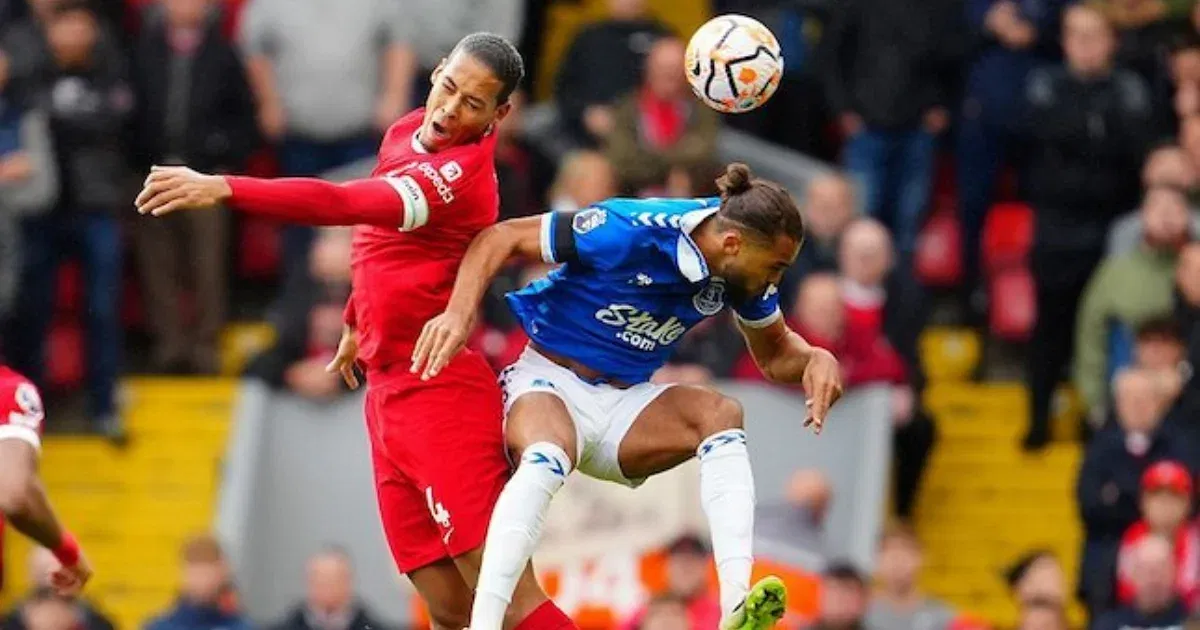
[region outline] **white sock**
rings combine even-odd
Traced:
[[[742,602],[749,590],[752,565],[752,547],[755,501],[755,491],[744,429],[730,429],[710,436],[702,442],[697,452],[700,463],[700,484],[701,502],[709,523],[720,588],[720,602],[724,619]]]
[[[470,630],[501,630],[504,616],[518,581],[534,550],[542,532],[546,512],[555,493],[561,488],[572,469],[569,457],[559,446],[546,442],[538,442],[526,448],[517,469],[500,494],[490,520],[470,623]]]

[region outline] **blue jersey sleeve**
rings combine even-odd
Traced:
[[[550,212],[543,215],[540,236],[542,257],[545,262],[574,264],[601,269],[614,269],[627,259],[638,241],[633,233],[635,228],[630,224],[628,217],[601,206],[593,206],[576,211]]]
[[[750,299],[740,304],[735,305],[735,312],[738,320],[741,325],[752,328],[764,328],[773,324],[783,317],[779,304],[779,295],[776,287],[772,285],[761,295]]]

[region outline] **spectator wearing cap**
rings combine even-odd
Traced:
[[[712,556],[705,542],[695,534],[685,534],[671,542],[666,549],[666,597],[675,599],[685,607],[691,630],[715,628],[720,623],[721,614],[719,602],[713,595],[710,583]],[[623,624],[623,630],[637,630],[645,627],[646,618],[653,620],[652,614],[655,602],[653,600],[648,606],[638,611]]]
[[[1172,285],[1179,251],[1190,239],[1187,200],[1177,188],[1157,187],[1147,191],[1141,209],[1143,241],[1141,246],[1121,256],[1106,258],[1099,266],[1086,287],[1077,317],[1073,382],[1088,408],[1094,412],[1098,424],[1103,421],[1107,401],[1108,377],[1114,370],[1114,350],[1132,345],[1133,332],[1143,323],[1153,318],[1169,315],[1172,309]]]
[[[816,622],[806,628],[809,630],[866,630],[867,626],[864,620],[867,613],[869,594],[866,578],[852,563],[841,561],[830,562],[822,573],[819,607]]]
[[[251,630],[253,626],[229,605],[231,574],[219,542],[213,536],[201,535],[186,541],[182,551],[182,563],[181,594],[174,607],[146,624],[145,630]]]
[[[1190,520],[1193,490],[1192,475],[1182,463],[1167,460],[1159,462],[1148,468],[1142,477],[1141,518],[1126,531],[1121,543],[1117,574],[1117,595],[1119,604],[1128,605],[1134,601],[1135,591],[1132,576],[1133,559],[1138,545],[1148,537],[1157,536],[1173,542],[1176,572],[1176,593],[1190,609],[1197,603],[1200,596],[1200,528]]]
[[[1126,529],[1140,519],[1139,502],[1142,474],[1157,461],[1172,460],[1184,463],[1190,470],[1195,468],[1196,452],[1188,435],[1162,422],[1169,404],[1152,375],[1143,370],[1125,369],[1115,378],[1114,395],[1117,422],[1101,429],[1087,446],[1077,485],[1078,499],[1085,532],[1085,539],[1080,570],[1079,586],[1089,609],[1095,612],[1105,610],[1115,598],[1113,582],[1121,539]]]
[[[1167,630],[1181,627],[1188,614],[1187,608],[1177,594],[1176,582],[1177,568],[1171,542],[1163,537],[1153,535],[1145,538],[1132,549],[1129,558],[1129,578],[1132,585],[1133,597],[1131,603],[1101,615],[1092,626],[1094,630],[1123,630],[1133,628],[1148,630]]]
[[[271,630],[384,630],[385,626],[378,623],[355,597],[354,570],[350,557],[344,549],[330,546],[309,557],[306,568],[306,595],[304,601],[297,605],[289,615]]]
[[[877,557],[876,578],[876,589],[865,617],[866,625],[870,630],[948,630],[955,619],[955,612],[942,602],[927,596],[920,590],[917,582],[924,560],[921,543],[913,531],[901,525],[892,525],[886,529],[880,540]]]

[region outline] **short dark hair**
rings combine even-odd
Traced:
[[[862,572],[851,562],[844,560],[832,561],[827,565],[822,573],[825,580],[831,580],[854,583],[857,586],[865,589],[867,585],[866,579]]]
[[[1167,340],[1182,343],[1181,329],[1178,323],[1173,318],[1167,317],[1155,317],[1142,323],[1137,328],[1135,337],[1137,341],[1160,340]]]
[[[882,547],[887,544],[894,541],[904,542],[909,544],[918,548],[922,548],[922,544],[915,531],[911,527],[904,523],[898,522],[893,522],[885,525],[879,539],[879,546]]]
[[[92,4],[89,0],[58,0],[54,4],[50,14],[55,18],[78,12],[82,12],[94,17],[95,13]]]
[[[454,48],[449,57],[461,52],[468,54],[488,67],[502,83],[503,87],[497,97],[497,102],[502,104],[507,102],[524,77],[525,71],[522,57],[514,45],[502,36],[485,32],[478,32],[463,37]]]
[[[215,536],[208,534],[201,534],[188,539],[183,546],[181,555],[185,564],[208,564],[222,562],[225,557],[220,543]]]
[[[755,235],[762,241],[771,242],[779,235],[785,235],[802,245],[806,233],[804,221],[798,205],[786,189],[776,183],[754,177],[746,164],[734,163],[728,165],[723,175],[716,180],[722,201],[717,217]]]
[[[1057,561],[1057,557],[1052,551],[1041,549],[1036,549],[1023,555],[1004,572],[1004,579],[1010,589],[1015,589],[1028,573],[1031,567],[1038,561],[1044,558],[1049,558]]]

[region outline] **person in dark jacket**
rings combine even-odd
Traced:
[[[230,600],[230,571],[223,552],[217,540],[210,536],[198,536],[185,543],[182,554],[183,566],[180,597],[174,607],[148,622],[143,630],[252,630],[253,626],[242,615]]]
[[[30,551],[29,564],[29,578],[34,587],[29,596],[14,605],[9,615],[0,622],[0,630],[35,630],[25,622],[31,607],[35,607],[48,598],[53,598],[69,607],[78,621],[78,630],[114,630],[114,624],[95,606],[83,597],[61,597],[56,594],[50,583],[50,577],[59,565],[57,560],[49,550],[39,547]]]
[[[52,212],[23,221],[24,260],[20,300],[13,318],[13,330],[6,337],[7,355],[13,367],[44,384],[43,347],[53,314],[57,267],[65,256],[78,255],[84,269],[85,299],[88,411],[95,429],[114,438],[122,434],[115,397],[123,333],[118,313],[121,291],[122,247],[117,213],[128,206],[130,196],[128,154],[123,132],[131,114],[134,96],[119,58],[111,58],[112,48],[100,46],[100,26],[89,5],[81,0],[61,0],[45,28],[53,62],[35,71],[24,89],[25,98],[48,114],[62,191]]]
[[[1092,626],[1093,630],[1123,630],[1129,628],[1137,628],[1143,630],[1172,630],[1180,628],[1188,615],[1188,610],[1176,593],[1176,560],[1172,543],[1164,538],[1150,535],[1135,548],[1131,558],[1131,578],[1135,593],[1134,604],[1110,611],[1097,618]]]
[[[1181,251],[1176,272],[1176,302],[1175,317],[1184,347],[1184,360],[1179,370],[1182,383],[1181,392],[1168,420],[1193,435],[1200,435],[1200,377],[1195,373],[1200,367],[1200,243],[1191,243]]]
[[[135,55],[134,72],[139,108],[137,119],[137,148],[140,170],[147,171],[152,164],[183,164],[209,172],[238,172],[257,143],[256,109],[237,50],[221,35],[221,11],[205,0],[164,0],[147,8]],[[203,213],[138,223],[136,232],[149,324],[153,336],[152,369],[159,372],[217,372],[217,338],[223,324],[227,298],[225,286],[228,217],[223,213]],[[187,286],[183,279],[193,278],[195,294],[195,324],[186,326],[180,306],[180,291]]]
[[[1140,518],[1139,498],[1141,477],[1147,467],[1157,461],[1174,460],[1182,462],[1191,470],[1199,470],[1197,452],[1187,435],[1162,422],[1170,402],[1159,390],[1152,376],[1140,370],[1125,370],[1117,376],[1114,388],[1117,423],[1101,429],[1088,445],[1077,483],[1078,500],[1085,532],[1084,548],[1080,570],[1080,591],[1088,608],[1094,612],[1106,610],[1114,600],[1114,579],[1119,543],[1126,529]]]
[[[353,565],[349,556],[344,550],[330,546],[309,557],[306,568],[307,593],[304,601],[299,604],[280,622],[271,630],[385,630],[386,626],[381,625],[355,597]]]
[[[1113,68],[1115,41],[1111,27],[1100,13],[1080,3],[1064,12],[1063,41],[1066,63],[1063,67],[1038,69],[1031,73],[1026,86],[1026,122],[1032,153],[1027,172],[1029,198],[1035,212],[1035,232],[1032,257],[1038,313],[1028,355],[1027,379],[1030,390],[1030,426],[1024,441],[1026,449],[1039,450],[1049,441],[1050,400],[1072,355],[1076,315],[1082,293],[1103,253],[1112,220],[1136,204],[1140,195],[1139,173],[1149,146],[1152,111],[1147,87],[1135,73]]]
[[[908,266],[931,195],[936,137],[949,126],[949,104],[954,91],[961,48],[961,4],[955,0],[846,0],[835,7],[831,24],[824,36],[827,97],[847,139],[843,157],[844,166],[863,183],[865,212],[889,225],[895,235],[901,264]]]
[[[618,98],[636,88],[641,82],[646,57],[655,40],[670,33],[666,26],[646,15],[645,0],[610,0],[610,18],[586,27],[576,35],[568,49],[557,76],[555,94],[564,131],[578,144],[594,147],[613,130],[615,120],[612,105]]]
[[[965,96],[957,126],[956,149],[956,171],[963,235],[964,285],[969,291],[977,287],[979,278],[980,237],[986,212],[994,200],[995,186],[1001,167],[1016,154],[1018,122],[1021,112],[1021,97],[1028,73],[1058,55],[1059,19],[1065,0],[966,0],[966,13],[971,57],[966,76]]]

